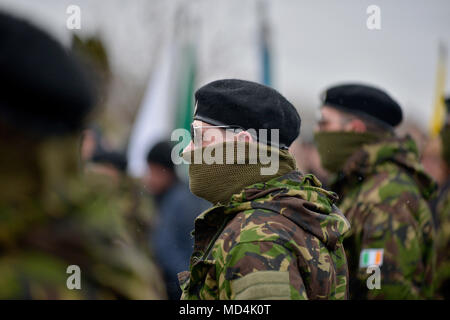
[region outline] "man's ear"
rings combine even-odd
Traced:
[[[347,124],[347,128],[350,132],[351,131],[359,133],[362,133],[367,131],[367,128],[364,122],[358,119],[353,119]]]
[[[249,132],[245,131],[241,131],[236,135],[236,139],[237,141],[248,142],[253,142],[254,140],[252,136]]]

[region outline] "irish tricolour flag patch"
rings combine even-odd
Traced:
[[[380,266],[382,265],[383,261],[383,257],[384,249],[364,249],[361,251],[360,258],[360,268],[366,268],[373,265]]]

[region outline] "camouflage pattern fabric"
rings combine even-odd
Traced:
[[[133,238],[134,244],[144,251],[150,253],[153,251],[149,242],[151,230],[154,229],[155,219],[155,209],[153,203],[150,198],[141,187],[139,182],[130,177],[121,174],[115,182],[110,176],[95,172],[88,171],[83,174],[83,178],[86,183],[92,186],[93,189],[100,190],[104,193],[108,193],[111,199],[113,199],[117,206],[116,210],[124,216],[125,227],[129,235]]]
[[[78,137],[56,138],[36,143],[30,140],[19,139],[0,142],[4,154],[0,160],[0,171],[2,178],[0,185],[2,192],[0,196],[0,274],[0,299],[161,299],[165,298],[164,285],[157,269],[147,254],[136,243],[135,239],[129,233],[124,212],[126,204],[115,198],[116,191],[112,188],[99,188],[100,184],[96,183],[91,179],[83,179],[78,173],[77,154]],[[71,265],[78,265],[81,271],[81,289],[68,290],[67,283],[69,276],[66,269]]]
[[[436,297],[439,298],[450,299],[450,176],[446,183],[441,189],[435,203],[434,210],[436,225],[436,249],[437,257],[435,283],[436,285]]]
[[[355,299],[414,299],[431,297],[433,293],[432,283],[435,264],[434,239],[434,228],[431,213],[427,201],[433,196],[436,186],[423,170],[419,163],[416,145],[410,137],[400,138],[394,137],[378,143],[367,145],[353,154],[345,163],[343,171],[330,187],[342,198],[339,206],[353,228],[344,241],[349,265],[350,287],[350,298]],[[362,253],[366,249],[383,249],[383,257],[380,269],[381,273],[380,289],[368,289],[367,280],[373,273],[367,273],[367,268],[361,265]]]
[[[244,189],[241,193],[233,195],[228,205],[217,205],[204,212],[196,219],[194,234],[195,240],[194,251],[190,263],[190,270],[178,274],[182,290],[182,299],[343,299],[347,299],[348,274],[346,258],[342,243],[343,236],[349,228],[348,222],[333,204],[336,199],[336,195],[321,188],[320,182],[312,175],[301,175],[297,170],[264,183],[255,184]]]

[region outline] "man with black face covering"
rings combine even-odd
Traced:
[[[431,212],[427,203],[435,189],[435,185],[424,171],[419,162],[417,147],[410,137],[400,138],[395,135],[394,129],[402,120],[402,111],[398,103],[382,90],[369,86],[358,84],[346,84],[329,88],[322,99],[321,116],[315,137],[322,164],[329,171],[335,175],[330,185],[331,190],[337,192],[340,197],[339,206],[353,228],[344,242],[349,263],[350,295],[352,299],[410,299],[431,297],[435,255],[433,247],[434,243],[434,230]],[[380,271],[380,281],[368,279],[376,270]]]

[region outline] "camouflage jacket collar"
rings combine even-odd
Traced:
[[[319,193],[326,200],[320,203],[321,209],[329,213],[331,210],[331,204],[338,200],[338,196],[333,192],[323,189],[320,181],[313,174],[306,174],[304,175],[297,171],[293,171],[285,175],[275,178],[264,183],[257,183],[247,187],[239,193],[232,196],[230,201],[226,208],[226,213],[232,213],[254,208],[253,204],[260,202],[266,202],[269,200],[274,200],[276,195],[282,191],[286,191],[282,194],[286,195],[302,197],[306,199],[307,196],[305,192],[310,191]]]
[[[391,163],[404,170],[413,178],[419,187],[422,195],[429,200],[436,191],[436,185],[424,170],[420,162],[417,147],[414,141],[409,135],[403,138],[393,137],[374,144],[366,145],[357,151],[347,160],[341,173],[336,176],[331,184],[334,186],[333,190],[339,190],[341,185],[353,185],[361,183],[367,177],[381,170],[380,167],[387,163]]]
[[[331,248],[335,247],[341,237],[349,228],[349,224],[334,205],[338,198],[336,194],[321,188],[321,182],[311,174],[303,175],[296,170],[283,176],[272,179],[267,182],[254,184],[246,188],[239,193],[232,196],[230,202],[226,205],[217,205],[202,213],[195,221],[195,244],[194,251],[208,254],[207,244],[211,244],[229,220],[233,218],[238,212],[254,209],[261,209],[270,210],[283,215],[307,231],[315,235]]]

